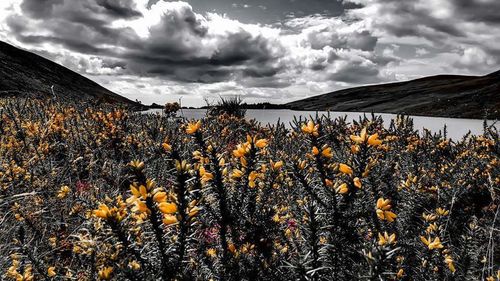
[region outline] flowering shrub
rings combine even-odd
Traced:
[[[380,118],[373,116],[348,124],[345,119],[314,118],[310,120],[297,120],[289,131],[282,125],[264,127],[237,117],[214,116],[198,121],[185,121],[164,116],[139,114],[117,109],[104,109],[45,101],[16,99],[3,101],[0,110],[0,267],[2,278],[9,280],[96,280],[405,280],[500,280],[499,243],[499,133],[494,127],[486,128],[484,134],[452,141],[439,134],[424,133],[421,137],[414,129],[410,118],[398,117],[385,129]]]

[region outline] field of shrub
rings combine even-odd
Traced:
[[[0,107],[0,279],[13,280],[404,280],[500,280],[500,193],[499,133],[495,127],[485,127],[485,134],[452,141],[440,134],[417,133],[410,118],[400,117],[384,128],[381,118],[373,116],[352,122],[342,119],[314,118],[296,121],[290,131],[283,124],[267,127],[229,115],[211,116],[199,121],[184,120],[167,115],[140,114],[124,110],[29,99],[1,101]]]

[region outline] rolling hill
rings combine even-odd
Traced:
[[[390,113],[446,117],[469,118],[482,119],[486,117],[490,119],[500,119],[500,70],[489,75],[481,76],[439,75],[403,82],[358,87],[341,90],[296,101],[285,104],[289,108],[297,110],[321,110]]]
[[[90,101],[124,105],[142,109],[142,105],[110,91],[96,83],[69,69],[33,53],[17,48],[0,40],[0,96],[24,96],[28,95],[38,97],[51,96],[52,92],[51,87],[54,86],[54,91],[58,97],[75,101]]]

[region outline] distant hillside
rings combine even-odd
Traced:
[[[135,107],[143,107],[137,103],[110,91],[77,73],[72,71],[67,68],[33,53],[17,48],[4,42],[0,41],[0,96],[21,96],[25,95],[44,96],[52,95],[51,88],[53,84],[55,93],[62,98],[77,101],[92,101],[127,105]]]
[[[359,87],[341,90],[285,104],[289,108],[299,110],[316,110],[349,111],[405,114],[448,117],[471,118],[483,119],[487,115],[487,119],[500,119],[500,71],[488,75],[479,76],[438,75],[404,82]]]

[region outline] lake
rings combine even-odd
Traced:
[[[455,140],[462,138],[466,134],[470,131],[473,135],[478,135],[483,133],[483,120],[473,119],[447,118],[437,117],[411,116],[414,122],[415,129],[423,133],[423,127],[433,132],[437,132],[444,129],[445,124],[447,127],[448,137]],[[270,110],[256,109],[249,109],[246,113],[246,119],[254,119],[264,125],[271,124],[275,124],[280,121],[290,128],[290,123],[295,119],[293,117],[305,119],[317,114],[322,115],[328,115],[332,118],[342,117],[347,116],[347,121],[357,120],[365,114],[369,117],[371,113],[355,112],[336,112],[314,111],[297,111],[285,109]],[[178,116],[190,119],[200,119],[206,116],[206,109],[183,109],[178,112]],[[384,121],[384,125],[389,126],[391,119],[396,118],[397,114],[376,113],[377,116],[382,116]],[[152,109],[145,112],[147,114],[161,113],[162,109]],[[490,120],[488,122],[489,126],[495,122]]]

